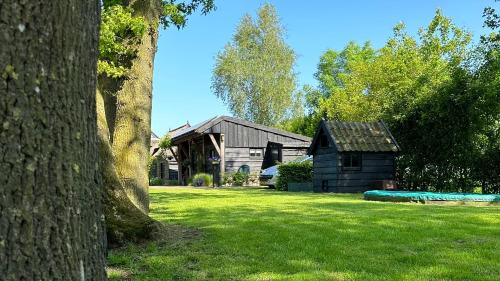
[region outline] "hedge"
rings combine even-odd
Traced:
[[[278,173],[279,173],[276,184],[276,189],[281,190],[288,191],[288,183],[293,183],[312,182],[313,174],[313,165],[311,161],[306,161],[301,163],[293,163],[283,164],[278,166]]]

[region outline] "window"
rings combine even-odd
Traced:
[[[329,146],[329,142],[327,136],[323,134],[321,135],[320,136],[320,147],[327,147]]]
[[[263,158],[262,157],[262,149],[260,148],[250,148],[250,158],[259,159]]]
[[[346,153],[342,154],[342,165],[343,169],[348,170],[361,170],[361,154],[359,153]]]

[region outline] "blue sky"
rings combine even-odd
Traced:
[[[295,69],[298,74],[299,85],[318,85],[313,76],[320,56],[328,49],[341,49],[350,41],[362,42],[371,41],[374,47],[381,47],[392,34],[392,27],[400,21],[405,22],[410,33],[415,34],[419,27],[426,26],[432,18],[437,7],[441,8],[446,16],[451,17],[456,24],[472,32],[476,41],[480,34],[484,33],[482,14],[484,7],[489,6],[500,8],[493,0],[425,0],[412,1],[392,0],[359,0],[355,1],[313,0],[306,1],[290,0],[262,1],[252,0],[215,0],[218,9],[205,16],[197,14],[190,17],[187,26],[183,29],[170,28],[161,32],[154,66],[153,95],[152,130],[159,135],[163,135],[170,129],[189,121],[192,125],[216,115],[230,115],[225,105],[215,97],[210,88],[212,71],[216,55],[230,40],[242,16],[247,13],[254,16],[258,8],[265,3],[271,3],[276,7],[282,23],[287,31],[286,42],[294,49],[298,56]]]

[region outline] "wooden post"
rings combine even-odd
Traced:
[[[220,134],[220,181],[222,181],[223,176],[225,172],[225,138],[224,134]]]
[[[177,147],[178,157],[176,158],[178,165],[178,181],[179,185],[184,185],[182,178],[183,179],[182,163],[182,152],[181,145],[180,143]]]
[[[188,143],[188,149],[189,165],[189,177],[192,177],[192,171],[193,163],[191,162],[192,160],[192,153],[191,144],[191,140],[189,140]]]
[[[203,165],[203,171],[206,172],[206,164],[205,147],[205,135],[202,135],[202,157],[203,161],[202,159]]]

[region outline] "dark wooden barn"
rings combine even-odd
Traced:
[[[314,173],[313,180],[314,192],[338,192],[343,193],[362,192],[379,187],[383,184],[394,179],[395,170],[394,159],[400,148],[383,121],[375,122],[352,122],[330,121],[322,120],[307,154],[313,155],[313,163]]]
[[[176,133],[172,138],[172,144],[177,147],[175,156],[179,166],[179,182],[184,185],[189,177],[201,172],[211,173],[215,167],[218,176],[226,172],[236,172],[241,166],[249,166],[251,174],[258,174],[263,169],[276,164],[277,162],[284,163],[306,154],[311,142],[311,138],[227,116],[221,116],[212,118],[201,123]],[[219,164],[213,161],[213,159],[219,160]]]

